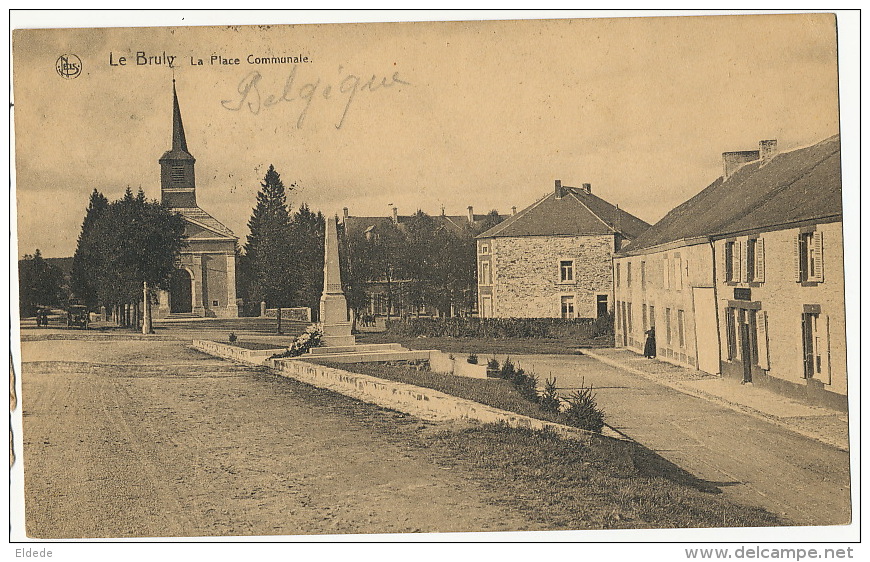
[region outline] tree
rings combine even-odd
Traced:
[[[325,241],[325,219],[321,212],[313,213],[304,202],[293,216],[290,223],[290,241],[288,249],[292,259],[292,270],[290,278],[295,291],[292,297],[294,305],[309,307],[313,310],[319,310],[319,300],[323,290],[324,247]]]
[[[249,284],[245,291],[254,298],[266,301],[271,307],[284,307],[291,306],[294,299],[293,290],[288,281],[293,277],[293,265],[291,248],[292,238],[290,218],[285,187],[273,165],[270,165],[257,196],[257,201],[248,223],[249,233],[245,247],[245,259],[240,263],[244,272],[243,277]]]
[[[96,222],[106,211],[109,205],[108,199],[95,188],[91,195],[74,256],[70,282],[71,292],[87,306],[92,309],[96,308],[98,299],[97,294],[97,280],[99,272],[92,264],[99,263],[98,244],[94,237],[94,226]]]
[[[36,311],[37,307],[44,306],[60,305],[63,301],[63,272],[43,259],[40,250],[36,249],[34,255],[26,255],[19,263],[19,308],[21,316],[32,316]]]
[[[136,307],[141,298],[143,303],[143,333],[152,333],[150,310],[155,288],[167,288],[182,248],[185,244],[184,235],[185,226],[182,217],[156,201],[148,201],[141,188],[136,196],[128,187],[123,198],[108,205],[85,219],[80,240],[83,251],[79,253],[79,283],[84,283],[95,291],[97,301],[109,307],[132,304]],[[101,196],[92,194],[92,203],[99,209]]]

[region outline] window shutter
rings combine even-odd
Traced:
[[[725,242],[721,245],[721,249],[719,263],[719,267],[721,271],[720,275],[720,279],[724,282],[730,281],[727,274],[728,273],[727,266],[727,242]],[[714,253],[715,251],[715,245],[714,247]]]
[[[669,261],[666,255],[663,259],[663,286],[666,290],[670,288]]]
[[[830,319],[829,315],[825,315],[823,328],[824,330],[824,344],[823,349],[819,352],[822,357],[822,369],[820,375],[822,379],[822,382],[829,385],[832,384],[831,361],[830,334]]]
[[[813,248],[815,257],[814,264],[814,270],[812,274],[814,280],[820,282],[824,281],[823,268],[823,234],[820,230],[813,233]]]
[[[801,253],[800,234],[799,234],[793,238],[793,256],[794,278],[796,282],[801,282]]]
[[[734,281],[741,282],[744,280],[745,272],[745,268],[743,267],[742,244],[740,241],[734,241],[733,258],[732,268]]]
[[[766,311],[758,311],[756,319],[758,354],[758,364],[761,369],[770,370],[769,355],[769,345],[767,323],[767,316]]]
[[[755,269],[754,274],[756,282],[764,282],[765,278],[765,272],[764,268],[765,264],[764,253],[764,238],[757,238],[755,245]]]

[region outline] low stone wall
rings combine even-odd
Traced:
[[[509,412],[426,388],[383,379],[310,363],[297,359],[272,359],[265,362],[280,374],[320,388],[325,388],[370,403],[404,412],[425,419],[437,421],[452,420],[475,420],[485,423],[503,422],[513,427],[535,429],[550,428],[563,437],[578,439],[589,438],[590,432]]]
[[[487,372],[486,365],[471,364],[467,362],[467,355],[463,354],[454,354],[455,359],[451,359],[451,354],[444,353],[439,351],[430,351],[429,359],[431,370],[435,372],[467,377],[474,378],[487,378]]]
[[[283,352],[287,348],[281,348],[261,350],[254,350],[241,348],[227,344],[204,340],[194,340],[192,344],[194,348],[214,356],[241,362],[260,365],[264,364],[268,358],[277,353]]]

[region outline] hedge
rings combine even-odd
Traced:
[[[610,332],[612,324],[601,319],[521,318],[485,318],[463,317],[443,318],[409,317],[388,322],[387,329],[390,334],[406,337],[505,338],[593,338]]]

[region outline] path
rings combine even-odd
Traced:
[[[585,356],[547,355],[518,355],[513,358],[525,369],[538,375],[542,384],[547,377],[554,376],[565,394],[584,383],[593,385],[608,424],[698,477],[715,483],[736,501],[765,508],[801,525],[844,524],[850,522],[849,471],[849,456],[847,452],[803,436],[782,427],[713,402],[685,394],[622,369],[607,365]]]

